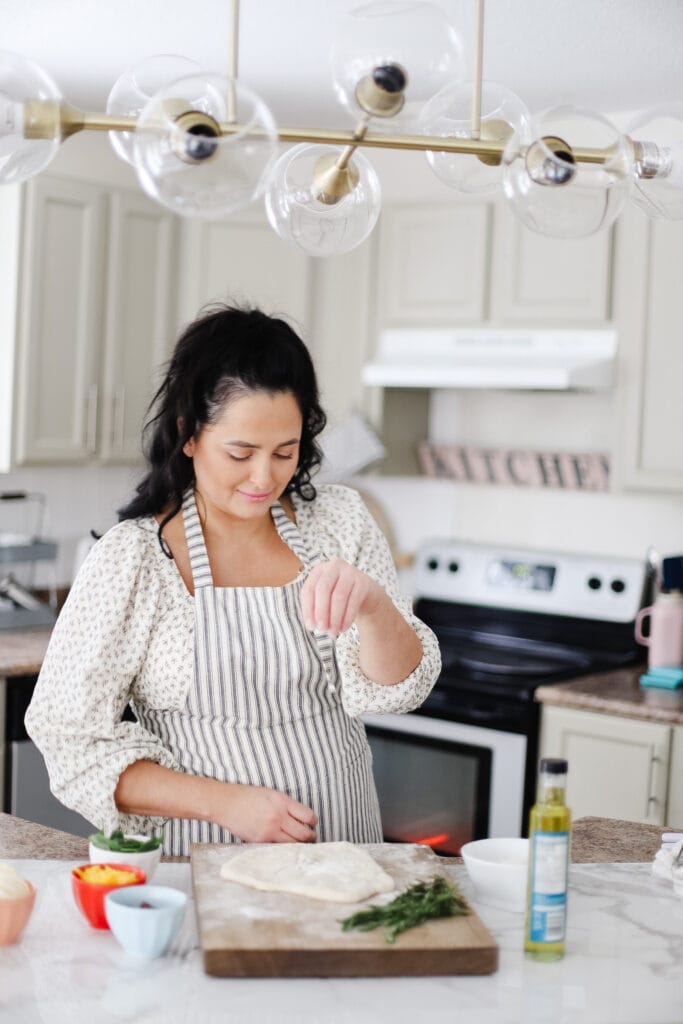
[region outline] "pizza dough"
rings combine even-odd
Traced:
[[[237,854],[222,865],[220,872],[222,878],[262,890],[292,893],[328,901],[353,903],[362,901],[375,894],[392,891],[395,887],[394,880],[382,869],[366,851],[348,842],[329,842],[316,844],[287,843],[256,846]]]

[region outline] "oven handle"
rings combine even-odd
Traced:
[[[501,709],[497,708],[485,708],[468,705],[466,709],[466,714],[468,718],[474,718],[480,720],[486,720],[494,718],[500,718],[501,713]]]

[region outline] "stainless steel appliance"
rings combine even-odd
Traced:
[[[4,680],[5,697],[4,718],[4,744],[0,745],[3,762],[0,777],[4,776],[2,798],[3,809],[22,818],[78,835],[87,836],[96,830],[83,817],[60,803],[50,790],[49,779],[43,756],[29,738],[24,725],[24,716],[32,695],[37,676],[16,676]]]
[[[533,698],[537,686],[626,665],[643,656],[634,638],[634,619],[649,597],[652,573],[647,561],[532,551],[437,540],[421,547],[416,560],[416,613],[438,634],[444,667],[433,691],[419,710],[408,715],[366,715],[365,720],[371,746],[386,840],[424,842],[443,854],[456,854],[466,840],[488,836],[519,836],[525,834],[537,770],[540,707]]]

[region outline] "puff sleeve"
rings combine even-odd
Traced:
[[[386,538],[358,493],[343,485],[328,485],[322,488],[310,511],[297,505],[297,515],[311,532],[311,539],[325,557],[340,556],[370,576],[384,589],[402,616],[415,631],[422,644],[422,659],[412,673],[403,680],[393,685],[380,685],[364,675],[360,666],[359,634],[355,625],[337,638],[335,648],[342,690],[342,702],[349,716],[358,716],[364,713],[402,713],[412,711],[426,699],[441,670],[441,656],[436,635],[413,613],[411,600],[400,592],[396,570]]]
[[[162,582],[150,556],[150,536],[130,521],[115,526],[94,546],[79,572],[55,626],[25,721],[28,733],[44,756],[53,793],[59,800],[107,832],[117,828],[144,833],[163,824],[163,819],[120,814],[113,800],[120,773],[131,764],[143,758],[177,770],[178,764],[158,739],[138,723],[120,720],[131,695],[131,689],[145,658],[150,634],[154,627]]]

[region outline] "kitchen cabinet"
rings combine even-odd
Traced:
[[[508,206],[500,204],[496,206],[491,263],[491,321],[496,324],[524,328],[532,326],[557,327],[596,326],[605,325],[611,316],[612,274],[612,233],[605,231],[580,239],[559,239],[543,236],[528,229]]]
[[[102,186],[81,180],[43,176],[16,190],[5,203],[3,218],[11,226],[13,238],[5,240],[0,261],[7,269],[15,259],[15,310],[0,321],[3,364],[12,370],[14,385],[12,399],[2,409],[3,428],[11,440],[3,453],[3,466],[132,462],[139,457],[141,424],[153,389],[153,372],[170,347],[175,299],[175,218],[137,191]]]
[[[541,236],[527,229],[502,202],[462,200],[454,203],[386,205],[378,228],[378,328],[407,326],[456,326],[462,324],[519,327],[538,325],[550,327],[603,326],[611,317],[611,232],[604,232],[582,239],[559,240]]]
[[[567,800],[574,817],[601,816],[659,825],[680,814],[683,792],[677,792],[678,806],[667,806],[670,771],[672,776],[683,755],[680,733],[683,729],[664,723],[631,719],[613,715],[556,706],[543,705],[540,744],[540,757],[563,757],[569,761]],[[672,745],[672,736],[675,732],[676,738]]]
[[[269,227],[263,215],[255,211],[235,215],[220,221],[188,221],[183,225],[180,262],[180,302],[181,320],[190,321],[202,307],[211,302],[256,306],[273,315],[279,315],[291,322],[295,329],[306,331],[310,324],[311,293],[313,274],[310,259],[302,252],[284,244]]]
[[[490,233],[492,220],[490,203],[481,202],[443,206],[414,204],[386,207],[381,216],[378,239],[379,326],[435,326],[460,322],[474,325],[488,316],[489,261]]]
[[[680,382],[683,377],[683,346],[681,342],[681,297],[680,268],[683,262],[683,223],[650,220],[635,207],[622,213],[616,226],[617,236],[615,279],[615,315],[621,352],[619,372],[620,406],[618,469],[622,487],[644,491],[664,491],[683,492],[683,404],[680,399]]]
[[[676,826],[683,824],[683,726],[677,726],[672,727],[668,801],[666,823]]]

